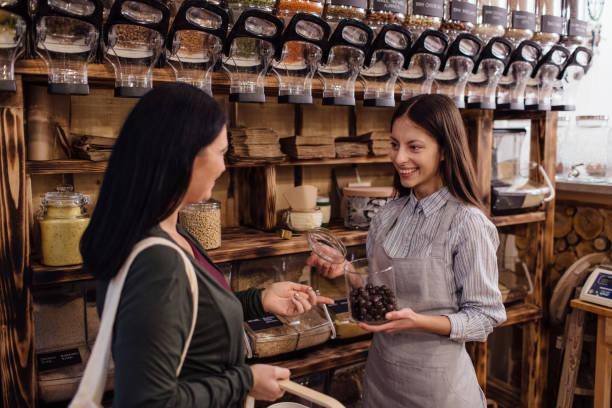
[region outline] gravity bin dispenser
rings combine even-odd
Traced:
[[[364,106],[389,107],[395,107],[395,87],[400,71],[408,59],[411,44],[410,33],[406,28],[396,24],[387,24],[381,29],[366,55],[365,66],[361,71],[361,76],[365,83],[364,100]]]
[[[323,56],[323,65],[317,70],[324,85],[323,96],[323,105],[355,106],[355,82],[365,61],[365,56],[373,37],[373,30],[361,21],[350,19],[346,19],[339,22],[330,39],[328,47]]]
[[[311,14],[299,13],[293,16],[283,33],[280,45],[276,50],[277,61],[273,65],[272,70],[278,79],[279,85],[278,103],[313,104],[312,89],[312,81],[321,61],[323,54],[323,50],[327,48],[327,42],[331,30],[328,24],[320,18]]]
[[[30,21],[27,8],[27,0],[11,0],[0,3],[0,91],[16,92],[16,86],[14,72],[15,61],[23,55],[25,48],[27,26]]]
[[[229,17],[227,12],[220,7],[202,0],[186,0],[179,9],[171,28],[166,43],[166,54],[168,63],[174,72],[177,82],[183,82],[196,86],[212,96],[212,73],[216,65],[221,59],[224,41],[227,35]]]
[[[570,52],[565,47],[558,45],[554,45],[548,52],[536,65],[527,86],[525,94],[525,108],[528,110],[551,111],[551,101],[555,83],[557,82],[570,56]]]
[[[541,56],[541,48],[535,41],[527,40],[519,44],[512,54],[509,62],[499,83],[497,94],[497,109],[521,110],[525,110],[525,92],[528,82],[535,67]]]
[[[474,35],[466,33],[462,33],[457,35],[450,47],[443,60],[436,81],[438,85],[438,93],[445,94],[453,100],[458,108],[465,108],[465,90],[470,75],[475,65],[475,61],[479,54],[482,48],[482,41]]]
[[[497,215],[503,215],[521,213],[537,210],[544,202],[548,202],[554,199],[554,187],[542,166],[529,160],[529,145],[526,130],[521,128],[515,129],[494,129],[494,139],[492,167],[492,214]],[[543,184],[535,180],[539,178],[543,179]]]
[[[555,83],[551,100],[551,109],[554,111],[573,111],[576,109],[575,102],[577,95],[580,82],[590,68],[593,55],[591,50],[585,47],[579,46],[574,51],[558,77],[558,81]]]
[[[228,74],[230,78],[230,102],[265,102],[265,95],[264,91],[266,75],[272,65],[277,47],[279,47],[283,28],[282,20],[266,12],[254,9],[242,12],[233,27],[224,46],[224,55],[223,68]]]
[[[428,29],[423,32],[418,38],[412,47],[408,55],[405,64],[407,67],[400,72],[401,101],[407,100],[416,95],[431,93],[432,87],[441,65],[446,50],[448,46],[448,36],[439,31]]]
[[[467,107],[479,109],[496,109],[496,93],[499,82],[505,70],[510,58],[513,49],[512,44],[509,40],[501,37],[494,37],[484,48],[477,61],[468,83]]]
[[[156,0],[116,0],[110,11],[108,19],[104,27],[103,42],[105,57],[113,66],[115,73],[115,96],[122,97],[141,97],[152,88],[152,70],[163,51],[165,38],[168,29],[170,14],[169,7]]]
[[[35,51],[45,62],[48,68],[48,89],[51,94],[64,94],[87,95],[89,91],[87,68],[88,63],[93,59],[97,51],[99,35],[102,23],[103,6],[101,0],[38,0],[35,4]]]

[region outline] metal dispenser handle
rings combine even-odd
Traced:
[[[554,200],[556,195],[555,190],[555,188],[551,180],[542,165],[538,164],[538,169],[547,186],[549,189],[549,194],[545,199],[544,197],[543,202],[550,202]]]

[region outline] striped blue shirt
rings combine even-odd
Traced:
[[[457,290],[459,312],[448,315],[451,325],[450,338],[458,342],[475,341],[485,341],[494,327],[506,321],[506,314],[498,284],[498,270],[496,252],[499,242],[497,229],[481,210],[469,205],[461,203],[451,224],[446,248],[448,259],[452,259],[452,270]],[[387,232],[394,220],[393,215],[403,207],[395,225],[389,233],[384,235],[383,247],[391,257],[426,257],[430,256],[435,233],[442,218],[444,206],[452,195],[445,187],[419,201],[412,195],[391,201],[379,211],[372,221],[366,244],[368,258],[372,255],[375,239],[381,229]]]

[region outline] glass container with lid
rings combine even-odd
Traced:
[[[276,356],[288,353],[296,350],[298,342],[299,333],[290,325],[284,323],[277,317],[273,315],[269,315],[262,318],[250,320],[244,323],[245,333],[246,338],[245,343],[248,358],[256,357],[260,358]]]
[[[265,102],[265,95],[264,90],[266,74],[271,66],[282,35],[283,23],[279,18],[261,10],[250,9],[242,13],[234,25],[224,45],[224,55],[223,68],[230,76],[230,101],[237,102]]]
[[[590,68],[593,55],[591,50],[585,47],[579,46],[574,51],[566,64],[560,73],[556,82],[551,99],[551,109],[554,111],[572,111],[576,109],[575,102],[578,93],[579,83]]]
[[[440,28],[444,17],[445,7],[445,0],[408,0],[407,7],[407,16],[405,20],[405,24],[411,33],[413,42],[415,42],[424,31],[429,30],[436,30]]]
[[[327,0],[326,2],[323,17],[330,25],[333,32],[336,28],[337,24],[344,19],[355,19],[360,21],[366,19],[366,10],[368,6],[367,0]]]
[[[295,14],[300,13],[312,14],[320,18],[323,12],[323,0],[279,0],[276,6],[276,15],[283,20],[286,27]]]
[[[167,62],[174,71],[177,82],[185,82],[200,88],[212,96],[212,73],[217,63],[221,60],[223,43],[227,35],[228,22],[229,18],[227,12],[220,7],[202,0],[187,0],[181,6],[174,20],[167,39],[166,46]]]
[[[447,34],[451,42],[455,39],[457,35],[461,33],[472,32],[476,25],[478,12],[477,0],[449,0],[447,4],[447,9],[445,15],[445,19],[440,29]]]
[[[116,0],[112,7],[107,21],[104,28],[103,43],[106,58],[114,68],[115,74],[115,96],[124,97],[141,97],[152,88],[152,69],[163,50],[164,42],[168,29],[170,14],[169,8],[157,0]]]
[[[238,20],[240,16],[244,11],[253,9],[258,10],[265,11],[263,12],[273,13],[276,5],[276,0],[228,0],[227,3],[229,9],[230,15],[230,26],[233,26]]]
[[[478,37],[472,34],[462,33],[457,35],[445,56],[436,79],[438,86],[438,92],[447,95],[454,101],[458,108],[465,108],[465,89],[470,75],[473,70],[476,60],[482,48],[482,42]]]
[[[300,13],[294,16],[285,29],[279,46],[276,50],[277,61],[273,65],[273,71],[279,80],[279,94],[278,99],[279,103],[293,103],[312,104],[312,80],[322,59],[323,51],[326,47],[330,31],[329,25],[322,19],[312,14]]]
[[[11,0],[0,3],[0,91],[16,92],[16,85],[14,77],[14,65],[16,60],[21,57],[25,49],[27,24],[30,22],[27,6],[27,0]]]
[[[601,115],[590,115],[588,116],[576,116],[576,125],[570,135],[572,139],[570,142],[571,150],[568,154],[568,169],[565,179],[572,182],[597,183],[612,183],[612,136],[608,121],[608,117]]]
[[[296,350],[301,350],[322,344],[335,337],[335,332],[333,322],[329,313],[326,308],[326,305],[318,305],[296,318],[282,317],[278,318],[298,332],[298,340]]]
[[[405,60],[404,67],[400,72],[401,100],[406,100],[417,95],[431,93],[433,84],[442,62],[448,45],[448,37],[444,33],[434,30],[424,30],[420,36],[411,48]]]
[[[330,39],[328,48],[324,52],[322,65],[318,71],[323,81],[324,86],[323,95],[323,105],[330,105],[355,106],[355,83],[365,59],[365,55],[372,40],[373,32],[365,23],[352,19],[346,19],[338,23],[335,30]]]
[[[182,226],[197,239],[204,249],[209,250],[221,247],[221,210],[220,203],[213,198],[205,202],[190,204],[180,211],[179,216],[179,221]]]
[[[504,35],[508,24],[507,0],[478,0],[477,9],[478,14],[476,27],[473,29],[472,33],[476,35],[486,44],[494,37],[500,37]]]
[[[527,84],[536,65],[541,56],[541,48],[535,41],[527,40],[521,43],[511,54],[510,60],[498,85],[497,98],[497,108],[501,109],[520,110],[525,110],[525,92]]]
[[[396,286],[394,270],[391,266],[385,268],[380,266],[375,262],[365,258],[355,260],[351,262],[347,262],[345,266],[345,278],[349,308],[351,312],[351,320],[355,322],[364,322],[368,324],[381,324],[387,322],[386,313],[405,307],[411,307],[408,299],[397,299],[396,294]]]
[[[536,210],[544,203],[554,200],[554,187],[547,174],[541,165],[529,161],[529,146],[527,142],[527,133],[525,129],[494,129],[492,168],[492,214],[499,215],[526,212]]]
[[[572,51],[578,46],[588,46],[589,40],[591,36],[591,31],[589,25],[587,13],[587,0],[564,0],[564,19],[566,24],[565,29],[565,35],[562,39],[562,43]]]
[[[467,108],[488,109],[496,109],[496,92],[499,82],[508,63],[513,49],[511,42],[502,37],[494,37],[484,48],[479,56],[469,80],[467,103]]]
[[[509,0],[510,20],[509,26],[504,36],[512,42],[515,47],[521,42],[532,38],[536,28],[536,0]]]
[[[57,188],[57,191],[45,193],[41,202],[41,209],[38,219],[40,227],[42,263],[47,266],[63,266],[81,264],[82,260],[80,252],[80,240],[89,222],[86,207],[89,202],[89,197],[81,193],[73,192],[71,187],[62,186]]]
[[[548,52],[536,65],[527,86],[525,96],[525,107],[529,110],[536,110],[547,111],[551,110],[551,98],[555,83],[559,80],[559,76],[568,60],[570,53],[565,47],[558,45],[554,45]]]
[[[369,50],[366,56],[366,65],[361,72],[361,76],[365,81],[364,102],[364,106],[395,107],[395,86],[400,71],[404,66],[407,59],[411,44],[410,33],[406,28],[396,24],[387,24],[380,31]]]
[[[407,6],[406,0],[369,0],[369,3],[366,23],[374,30],[375,34],[378,34],[382,27],[387,24],[404,24]]]
[[[101,27],[103,6],[100,0],[39,0],[34,4],[35,12],[34,16],[36,31],[35,48],[36,52],[45,62],[48,68],[49,93],[85,95],[89,93],[87,70],[87,64],[94,58],[98,45],[98,40]]]
[[[563,27],[562,6],[563,0],[537,0],[537,10],[536,31],[532,39],[542,46],[546,53],[550,47],[558,42],[563,31]]]

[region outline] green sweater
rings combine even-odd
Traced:
[[[174,249],[164,246],[153,246],[140,253],[130,268],[124,286],[115,322],[112,346],[112,352],[115,365],[114,394],[113,407],[183,407],[214,408],[240,407],[252,386],[253,380],[251,370],[244,362],[243,320],[264,316],[260,290],[252,289],[234,294],[226,290],[189,255],[197,275],[199,291],[198,314],[194,333],[179,379],[175,374],[191,323],[192,311],[189,285],[180,255]],[[108,282],[98,282],[98,310],[102,310]],[[192,242],[205,254],[204,250],[193,237],[179,227],[179,232]],[[171,239],[157,226],[149,235]]]

